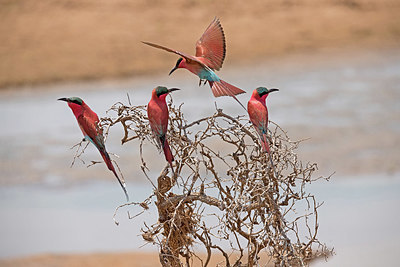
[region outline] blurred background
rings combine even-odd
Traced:
[[[183,109],[188,120],[214,114],[215,105],[234,115],[245,115],[229,97],[214,99],[208,86],[198,87],[198,78],[184,69],[167,76],[179,57],[144,45],[139,41],[149,41],[194,54],[195,43],[215,16],[219,17],[226,36],[227,53],[223,68],[217,73],[224,79],[248,92],[238,97],[245,104],[257,86],[275,87],[281,90],[268,98],[270,119],[285,128],[293,140],[305,139],[298,152],[304,162],[317,162],[319,167],[317,176],[334,174],[329,182],[319,182],[309,188],[320,202],[324,202],[319,212],[320,226],[319,239],[337,253],[327,261],[316,262],[313,266],[395,266],[397,262],[400,216],[397,212],[400,198],[400,0],[325,0],[213,1],[179,0],[164,1],[92,0],[60,0],[26,1],[0,0],[0,138],[0,266],[90,266],[158,266],[152,245],[146,245],[139,234],[144,221],[150,222],[158,217],[148,212],[130,221],[124,209],[117,214],[120,225],[116,226],[112,218],[115,208],[125,200],[117,181],[102,163],[86,168],[90,160],[101,160],[94,146],[89,146],[84,155],[70,168],[75,152],[71,147],[83,138],[71,111],[64,102],[56,102],[59,97],[80,96],[101,117],[118,100],[128,105],[128,94],[133,105],[146,105],[150,99],[151,90],[158,85],[172,86],[184,89],[172,95],[175,104],[184,103]],[[122,129],[114,127],[108,136],[107,146],[123,172],[132,201],[143,201],[153,190],[141,171],[137,145],[133,141],[121,146]],[[163,158],[149,143],[144,148],[146,157],[154,160],[150,175],[154,180],[164,165]]]

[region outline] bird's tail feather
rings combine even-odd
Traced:
[[[122,178],[122,181],[119,176],[118,176],[112,163],[109,154],[104,150],[100,150],[100,154],[101,154],[109,170],[111,170],[117,179],[125,194],[128,203],[129,201],[129,197],[127,191],[125,182]]]
[[[245,93],[245,91],[226,82],[222,80],[218,80],[220,81],[213,81],[215,82],[210,81],[210,85],[213,93],[215,97],[224,96],[232,96],[240,94]]]
[[[261,142],[263,150],[266,151],[269,155],[270,153],[270,149],[266,134],[262,134],[262,138]]]
[[[245,93],[245,91],[226,82],[222,80],[219,81],[209,82],[213,93],[215,97],[224,96],[229,96],[233,97],[247,112],[247,110],[241,102],[237,99],[235,95]]]
[[[172,164],[173,160],[174,162],[174,158],[173,156],[165,134],[164,134],[160,136],[159,137],[158,141],[162,148],[165,156],[165,158],[169,164],[174,175],[175,175]]]
[[[166,160],[168,161],[172,169],[172,161],[174,161],[174,157],[173,156],[169,145],[167,140],[166,138],[163,144],[163,149]]]
[[[264,151],[267,152],[269,157],[271,166],[274,174],[277,179],[277,174],[275,168],[272,158],[272,156],[270,152],[270,149],[266,134],[262,134],[262,138],[261,143]]]

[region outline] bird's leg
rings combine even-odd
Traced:
[[[207,79],[200,79],[199,82],[199,86],[203,85],[202,84],[202,82],[204,86],[207,82]]]

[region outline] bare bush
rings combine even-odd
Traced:
[[[217,108],[215,114],[190,123],[185,119],[180,106],[175,106],[169,100],[170,122],[168,135],[170,145],[175,157],[174,168],[175,175],[169,175],[168,163],[158,177],[150,177],[142,149],[145,141],[157,145],[153,138],[146,115],[146,106],[128,106],[118,102],[108,111],[109,117],[101,119],[106,131],[114,125],[121,124],[124,130],[122,144],[134,140],[139,142],[143,172],[154,187],[154,193],[141,203],[130,203],[130,205],[141,205],[143,209],[156,208],[158,212],[158,222],[146,223],[142,235],[145,240],[159,246],[159,255],[162,266],[191,266],[194,259],[199,260],[203,266],[207,266],[213,253],[221,253],[225,260],[220,266],[266,266],[266,262],[260,262],[260,253],[267,253],[275,266],[306,266],[312,258],[329,254],[327,248],[317,238],[318,226],[318,209],[321,205],[312,194],[306,191],[307,185],[323,177],[313,178],[312,174],[318,168],[315,163],[302,163],[295,152],[301,141],[291,141],[286,132],[275,123],[270,123],[269,141],[271,146],[271,155],[276,171],[271,166],[268,155],[262,151],[258,138],[247,117],[232,117]],[[198,255],[206,255],[203,259]]]

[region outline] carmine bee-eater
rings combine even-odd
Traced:
[[[169,164],[171,168],[172,172],[174,172],[172,165],[172,161],[174,160],[171,150],[168,143],[167,136],[167,129],[169,116],[169,112],[167,106],[165,98],[169,93],[181,89],[175,88],[168,89],[162,86],[159,86],[153,89],[151,99],[148,104],[147,108],[147,112],[150,126],[158,144],[163,150],[165,157]]]
[[[175,67],[168,73],[171,74],[178,68],[185,68],[199,77],[200,79],[199,86],[204,79],[204,84],[207,80],[215,97],[224,96],[232,96],[245,110],[245,108],[235,96],[246,92],[224,81],[217,76],[214,70],[219,70],[222,66],[226,52],[226,46],[224,33],[222,27],[218,18],[215,18],[208,27],[196,44],[196,52],[195,56],[188,55],[179,51],[149,42],[143,42],[144,44],[170,52],[181,56],[177,61]]]
[[[270,148],[268,142],[267,136],[268,124],[268,110],[266,104],[266,99],[270,92],[279,91],[278,89],[268,89],[264,87],[259,87],[254,90],[252,95],[248,103],[247,109],[249,114],[250,120],[255,128],[260,138],[261,144],[264,151],[270,153]]]
[[[88,105],[79,97],[70,97],[68,98],[60,98],[57,100],[66,101],[71,109],[77,120],[79,126],[86,140],[94,144],[99,151],[107,166],[110,171],[112,171],[122,188],[125,194],[127,201],[129,201],[129,197],[126,188],[125,182],[119,178],[112,163],[109,155],[106,150],[104,142],[104,138],[102,129],[99,125],[99,119],[96,113],[92,111]]]

